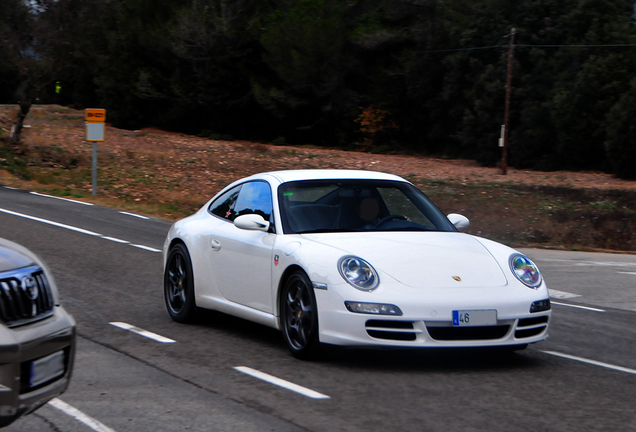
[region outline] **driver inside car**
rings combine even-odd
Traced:
[[[364,228],[366,229],[374,227],[375,223],[379,220],[378,216],[380,211],[380,208],[377,199],[372,197],[368,197],[361,200],[358,213],[360,218],[365,222]]]

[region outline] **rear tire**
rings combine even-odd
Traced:
[[[290,352],[294,357],[304,360],[315,358],[319,351],[317,306],[313,289],[311,283],[305,273],[301,271],[295,271],[286,281],[280,297],[280,323],[285,342]]]
[[[193,271],[190,256],[184,244],[177,243],[170,249],[166,263],[164,275],[164,297],[167,310],[170,316],[174,321],[182,323],[190,321],[194,318],[195,309]]]

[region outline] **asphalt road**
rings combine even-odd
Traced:
[[[79,341],[74,376],[69,390],[59,399],[8,427],[7,431],[288,431],[417,431],[636,430],[636,256],[531,250],[523,250],[538,263],[552,292],[554,304],[550,339],[511,356],[491,350],[399,350],[389,351],[334,349],[317,362],[300,362],[289,355],[277,331],[218,313],[203,314],[195,324],[183,325],[172,322],[165,311],[162,295],[162,268],[161,247],[170,223],[102,208],[0,187],[0,236],[18,242],[40,255],[52,270],[61,292],[62,303],[78,322]],[[236,367],[248,367],[321,394],[323,398],[310,397],[248,375]],[[115,326],[116,321],[171,339],[172,343],[161,342]]]

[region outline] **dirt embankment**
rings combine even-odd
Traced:
[[[222,141],[151,129],[128,131],[107,126],[106,141],[99,143],[99,194],[97,199],[90,197],[91,144],[85,141],[83,112],[57,106],[35,106],[27,118],[22,146],[9,149],[6,143],[0,158],[0,183],[86,199],[175,219],[194,211],[224,186],[237,179],[254,173],[273,170],[329,168],[374,170],[397,174],[417,184],[446,212],[462,212],[471,219],[470,232],[515,245],[555,246],[571,249],[600,248],[636,251],[636,182],[617,179],[607,174],[594,172],[541,172],[511,169],[504,177],[498,168],[481,167],[469,160],[446,160],[428,157],[354,152],[305,146],[296,147],[239,141]],[[0,108],[0,136],[6,140],[15,108]]]

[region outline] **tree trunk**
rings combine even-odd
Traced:
[[[30,109],[32,104],[31,98],[24,98],[27,99],[23,101],[19,101],[20,110],[18,112],[17,117],[11,129],[10,138],[11,142],[15,144],[19,144],[21,139],[21,133],[23,126],[24,120]]]

